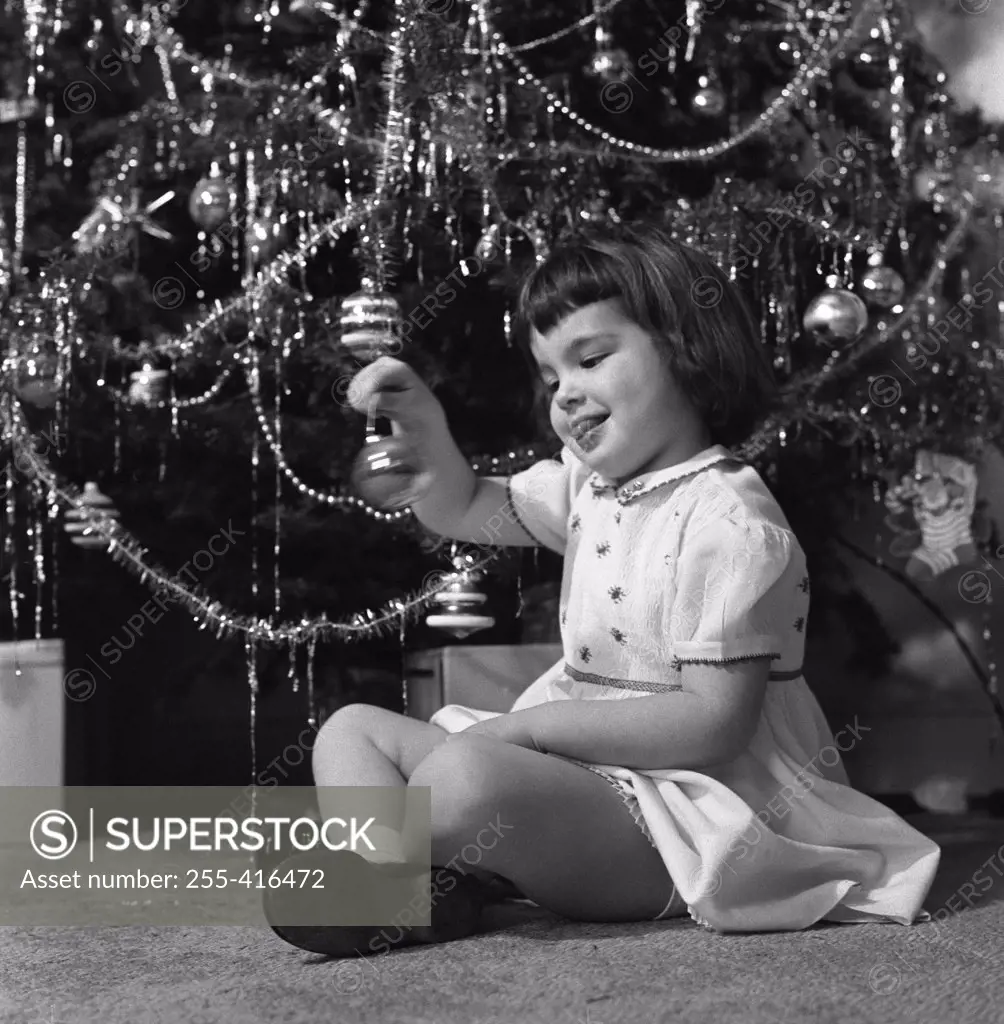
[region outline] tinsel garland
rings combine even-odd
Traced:
[[[75,508],[95,531],[109,542],[109,553],[147,583],[153,581],[156,590],[168,592],[189,610],[203,630],[212,624],[218,636],[242,633],[257,643],[295,643],[319,639],[361,639],[388,633],[421,613],[445,585],[444,581],[404,600],[392,601],[377,613],[368,610],[350,623],[305,620],[299,624],[275,626],[261,619],[233,614],[195,588],[188,590],[162,570],[145,562],[146,550],[117,523],[81,504],[73,490],[58,485],[55,473],[44,458],[36,454],[34,442],[16,397],[9,392],[10,418],[5,407],[5,432],[10,434],[12,444],[25,452],[32,473],[64,504]],[[752,461],[776,440],[783,440],[786,429],[798,418],[797,408],[804,408],[823,383],[835,378],[837,362],[788,383],[781,410],[758,430],[749,441],[738,449],[740,457]],[[845,357],[857,363],[902,329],[919,300],[931,292],[965,238],[973,206],[966,204],[960,211],[959,218],[940,248],[939,254],[922,285],[914,292],[897,321],[883,330],[873,332]],[[500,556],[498,551],[483,557],[474,568],[478,571]],[[272,436],[260,405],[255,407],[259,422],[268,437]],[[249,379],[252,394],[257,390]]]
[[[392,172],[401,165],[404,141],[404,120],[400,110],[400,76],[408,30],[415,15],[403,17],[402,26],[392,31],[390,53],[385,74],[388,97],[387,121],[378,170],[378,179],[374,199],[379,203],[388,193]],[[181,339],[169,339],[144,349],[169,358],[193,354],[204,332],[221,328],[234,315],[266,295],[267,288],[240,296],[228,303],[216,303],[216,311],[187,332]],[[873,241],[858,230],[850,240],[847,234],[838,232],[824,221],[801,212],[789,217],[808,226],[821,237],[866,246]],[[309,241],[296,252],[281,254],[262,274],[274,284],[293,263],[299,261],[306,250],[311,250],[318,239]],[[372,243],[364,246],[366,257],[372,260],[378,283],[385,275],[386,245],[379,229],[375,238],[365,240]],[[873,5],[880,0],[869,0],[834,52],[846,47]],[[763,118],[771,112],[784,111],[776,102],[761,117],[744,131],[765,130],[774,120]],[[159,19],[152,19],[156,29],[166,36],[170,32]],[[807,64],[802,73],[816,73],[825,67],[825,61],[814,70]],[[789,99],[794,99],[797,80],[791,84]],[[736,135],[725,148],[739,143],[740,137]],[[681,160],[688,151],[673,151]],[[134,115],[131,120],[142,124],[143,117]],[[356,223],[365,221],[368,215],[364,213]],[[751,209],[757,209],[759,204],[751,204]],[[832,13],[822,16],[832,19]]]
[[[377,202],[389,202],[404,171],[408,129],[403,92],[403,80],[407,51],[415,22],[422,8],[405,0],[393,0],[392,24],[388,40],[388,50],[383,72],[383,85],[386,98],[385,123],[382,130],[383,144],[376,170],[374,189],[374,197]],[[392,257],[388,240],[388,227],[380,221],[379,210],[370,222],[370,234],[363,236],[360,241],[361,255],[367,276],[376,292],[387,292],[391,273]]]
[[[317,229],[295,248],[282,251],[278,256],[256,273],[254,280],[246,290],[225,303],[217,301],[213,312],[188,328],[182,336],[156,345],[156,351],[172,358],[187,356],[196,352],[200,343],[208,332],[221,330],[237,314],[250,310],[267,298],[270,292],[281,284],[290,270],[308,255],[312,255],[322,243],[335,240],[347,231],[357,227],[374,214],[381,204],[374,197],[368,197]]]
[[[791,114],[801,100],[808,96],[810,84],[828,69],[832,61],[848,50],[860,37],[868,24],[883,7],[885,0],[866,0],[836,45],[827,48],[828,31],[821,33],[813,45],[812,51],[795,76],[761,114],[736,133],[716,143],[695,147],[663,149],[629,141],[621,138],[594,124],[575,111],[518,59],[498,32],[492,34],[500,54],[516,69],[518,85],[531,84],[547,98],[549,104],[584,130],[599,137],[613,151],[622,150],[615,155],[622,159],[670,163],[707,163],[745,143],[758,134],[768,131],[783,117]],[[842,0],[829,4],[827,11],[818,15],[828,21],[836,20],[843,5]]]
[[[178,581],[165,569],[148,561],[148,552],[121,524],[81,502],[79,489],[60,484],[55,473],[44,458],[38,455],[18,400],[10,393],[2,406],[5,434],[22,455],[22,471],[40,482],[61,505],[75,509],[88,528],[108,542],[108,554],[157,594],[169,598],[187,610],[203,630],[212,627],[217,638],[241,635],[253,643],[298,645],[304,643],[332,640],[348,641],[368,639],[398,631],[404,622],[417,621],[423,611],[434,603],[435,596],[449,584],[449,574],[443,573],[439,579],[403,600],[395,599],[376,612],[370,610],[355,615],[351,621],[331,622],[325,619],[276,624],[254,617],[232,613],[197,586],[187,587]],[[468,571],[479,572],[503,555],[502,549],[488,549],[482,546],[480,556]]]
[[[510,45],[509,49],[511,53],[525,52],[548,44],[589,26],[621,4],[625,0],[611,0],[606,5],[597,5],[595,11],[579,19],[570,25],[545,36],[519,44]]]
[[[798,419],[798,409],[806,404],[823,386],[846,375],[845,364],[854,367],[902,330],[913,315],[916,306],[929,295],[946,271],[948,261],[958,254],[964,244],[973,210],[971,204],[966,204],[960,209],[958,220],[939,248],[938,255],[923,282],[903,303],[903,312],[891,324],[880,330],[873,330],[865,335],[854,348],[821,369],[794,377],[788,382],[779,409],[736,451],[741,459],[753,461],[764,453],[775,441],[784,439],[784,430]]]
[[[311,487],[302,480],[288,464],[278,438],[269,423],[261,398],[259,382],[259,370],[253,357],[245,356],[242,361],[259,429],[271,451],[276,464],[289,482],[305,497],[331,507],[362,511],[375,520],[393,522],[413,519],[413,512],[408,508],[390,512],[379,510],[354,495],[335,494]],[[534,448],[528,447],[522,451],[508,453],[505,472],[514,472],[527,467],[535,458]],[[480,472],[485,462],[496,470],[501,460],[498,456],[483,455],[472,458],[471,464],[475,472]]]
[[[146,581],[153,580],[158,587],[166,588],[201,621],[200,629],[214,623],[218,635],[243,633],[262,643],[301,642],[304,638],[333,636],[356,640],[386,631],[426,609],[441,586],[423,592],[404,601],[394,601],[376,614],[369,610],[352,623],[307,622],[292,626],[275,627],[259,619],[231,614],[219,603],[172,580],[165,571],[144,562],[145,549],[120,526],[88,510],[68,488],[60,488],[48,461],[35,453],[34,442],[14,394],[7,393],[14,413],[5,427],[18,449],[26,452],[32,471],[60,501],[78,510],[109,543],[110,554]],[[960,207],[958,220],[941,246],[929,273],[905,304],[899,319],[880,331],[873,331],[848,352],[821,370],[793,379],[787,386],[781,410],[765,424],[738,450],[742,458],[753,460],[773,442],[784,437],[785,428],[791,425],[822,385],[842,375],[844,361],[854,366],[904,328],[918,302],[929,294],[945,272],[949,260],[957,253],[965,239],[973,209],[971,202]],[[256,417],[270,443],[274,440],[259,400],[256,404]],[[498,557],[496,553],[484,559],[479,568]],[[249,378],[249,388],[254,397],[258,391]],[[375,204],[364,203],[363,210]]]
[[[92,516],[71,489],[60,488],[47,462],[33,456],[32,464],[52,494],[80,511],[109,543],[110,554],[142,578],[171,593],[200,621],[201,629],[213,624],[220,634],[244,633],[250,642],[297,643],[329,636],[356,639],[380,632],[422,610],[441,586],[404,601],[394,601],[379,613],[367,612],[351,623],[305,622],[298,625],[274,627],[257,619],[231,615],[216,601],[171,579],[165,571],[145,563],[146,552],[130,535],[98,514]],[[405,126],[400,90],[400,77],[405,55],[409,17],[402,14],[403,0],[394,6],[400,20],[391,33],[390,57],[385,68],[388,108],[375,194],[319,229],[295,251],[283,253],[259,272],[251,288],[227,304],[217,303],[215,312],[179,338],[156,347],[159,353],[172,356],[191,355],[206,332],[223,327],[232,316],[264,298],[287,272],[320,244],[373,217],[389,199],[394,177],[402,166]],[[929,293],[965,236],[970,209],[965,209],[923,285],[916,291],[897,322],[871,334],[819,372],[790,381],[783,411],[760,429],[742,449],[747,458],[758,455],[798,417],[798,409],[827,382],[843,377],[905,324],[918,300]],[[831,58],[847,49],[881,0],[868,0],[836,47],[825,50],[825,33],[818,38],[809,57],[787,88],[754,122],[735,135],[712,146],[686,150],[658,150],[617,139],[591,126],[606,142],[651,159],[673,162],[705,161],[726,152],[774,124],[779,116],[793,109],[799,95],[806,96],[810,82],[827,67]],[[30,436],[19,407],[9,427],[26,452],[34,449],[22,443]],[[530,75],[529,79],[578,124],[584,120],[561,104],[555,95]],[[270,444],[274,441],[258,401],[256,416]],[[499,52],[506,54],[520,67],[511,49],[494,33]],[[203,395],[187,401],[195,405],[221,385],[220,379]],[[833,20],[838,4],[821,16]],[[291,470],[286,476],[300,487]],[[181,403],[159,403],[179,408]],[[272,453],[282,455],[276,444]],[[376,257],[382,260],[382,245]]]

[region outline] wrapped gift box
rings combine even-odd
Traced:
[[[59,640],[26,640],[15,643],[0,643],[0,786],[46,786],[59,787],[64,785],[64,663],[63,642]]]

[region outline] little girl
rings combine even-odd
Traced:
[[[558,458],[505,478],[477,478],[454,443],[440,403],[407,365],[384,356],[356,375],[350,397],[358,410],[376,409],[418,445],[435,482],[413,511],[426,528],[453,539],[477,541],[499,519],[499,545],[542,545],[564,555],[560,618],[564,657],[525,691],[506,715],[447,705],[427,723],[363,704],[337,710],[320,730],[312,761],[317,786],[431,786],[433,862],[467,877],[433,909],[431,928],[394,928],[379,948],[454,937],[477,929],[480,888],[495,875],[549,911],[582,921],[638,921],[685,916],[721,932],[804,929],[818,922],[916,921],[938,865],[939,848],[886,808],[850,787],[840,757],[868,730],[855,722],[832,734],[801,673],[810,585],[802,549],[758,472],[729,453],[751,433],[773,397],[773,381],[754,322],[734,286],[711,260],[652,229],[622,227],[569,242],[532,271],[521,290],[517,324],[550,395],[550,422],[564,446]],[[304,948],[339,956],[368,952],[359,929],[275,927],[282,937]],[[475,871],[460,863],[457,854],[474,843],[482,852]],[[402,859],[392,833],[373,861]],[[495,842],[478,842],[497,821]]]

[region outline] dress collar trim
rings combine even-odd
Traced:
[[[729,449],[721,445],[715,445],[676,465],[646,473],[619,487],[596,472],[591,474],[588,480],[594,496],[614,495],[622,506],[651,492],[657,488],[682,479],[720,462],[734,458]]]

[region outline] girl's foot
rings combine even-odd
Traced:
[[[323,851],[303,853],[286,859],[275,870],[280,877],[293,870],[295,878],[316,878],[315,871],[323,871],[325,889],[279,887],[266,890],[263,901],[265,915],[274,932],[285,941],[304,950],[334,957],[367,956],[414,944],[447,942],[466,937],[477,931],[485,902],[484,887],[473,878],[447,868],[432,868],[430,893],[422,893],[414,864],[372,864],[356,853]],[[331,921],[343,916],[346,905],[359,906],[362,900],[375,909],[374,916],[390,921],[399,918],[401,923],[354,925],[297,924],[288,922],[317,920],[327,907]],[[429,926],[409,925],[416,913],[404,907],[396,916],[387,910],[390,891],[401,893],[401,879],[413,877],[416,898],[412,903],[419,908],[431,904]]]

